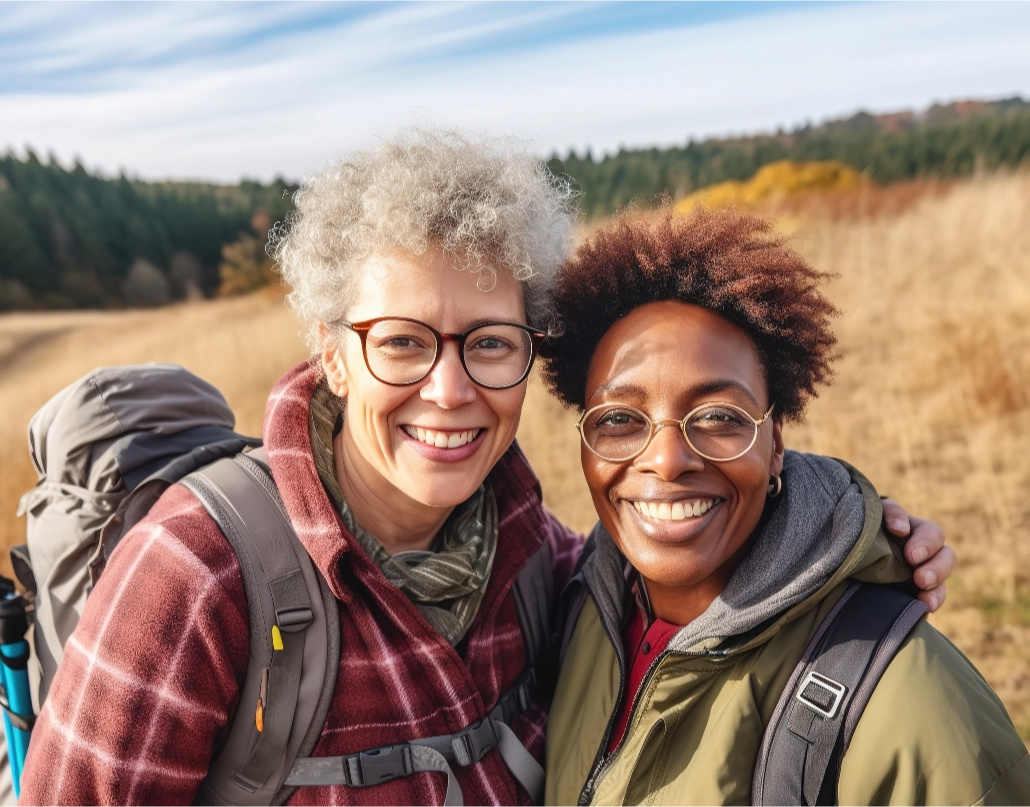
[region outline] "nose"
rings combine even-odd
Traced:
[[[691,448],[677,422],[673,421],[661,421],[656,424],[656,431],[647,447],[633,462],[638,470],[657,474],[662,480],[671,481],[685,473],[702,471],[704,467],[704,460]]]
[[[448,341],[443,344],[436,364],[423,382],[420,393],[422,399],[434,403],[444,409],[452,409],[475,400],[477,393],[474,383],[466,372],[460,358],[459,346],[456,342]]]

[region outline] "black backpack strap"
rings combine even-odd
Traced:
[[[296,536],[261,453],[221,460],[184,478],[181,482],[199,498],[237,553],[244,585],[250,624],[250,656],[238,708],[222,750],[212,762],[197,799],[212,803],[269,804],[286,799],[281,789],[294,758],[310,753],[320,734],[331,703],[339,659],[339,627],[335,599]]]
[[[879,680],[915,624],[928,610],[925,604],[893,587],[853,582],[821,624],[789,680],[767,726],[753,778],[752,800],[754,804],[834,804],[841,763],[862,713]]]
[[[534,673],[535,679],[544,688],[553,678],[552,637],[553,626],[552,617],[554,598],[554,567],[550,545],[545,542],[529,559],[513,583],[512,588],[519,623],[526,649],[526,668]]]
[[[557,650],[557,665],[559,670],[564,662],[579,616],[585,604],[587,589],[583,570],[587,561],[596,549],[596,537],[592,533],[585,542],[570,578],[559,598],[558,611],[559,618],[556,626]]]

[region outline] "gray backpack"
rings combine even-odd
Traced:
[[[507,726],[537,698],[538,682],[550,669],[551,558],[546,545],[532,557],[512,587],[527,649],[527,669],[490,715],[448,737],[418,738],[388,749],[371,749],[339,758],[309,758],[330,709],[341,647],[335,599],[293,530],[257,440],[234,433],[235,416],[218,390],[177,365],[151,364],[100,368],[55,395],[30,421],[28,443],[40,481],[20,502],[19,513],[28,516],[27,545],[11,549],[12,562],[28,602],[35,663],[28,666],[37,714],[63,657],[63,647],[77,624],[87,597],[122,536],[145,515],[168,486],[180,481],[200,499],[236,552],[244,584],[250,624],[250,656],[237,714],[198,794],[198,802],[234,804],[282,804],[297,786],[312,784],[372,785],[425,770],[448,775],[447,803],[462,803],[452,765],[472,765],[496,747],[513,774],[535,799],[542,793],[543,771]]]

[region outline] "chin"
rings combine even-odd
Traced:
[[[423,483],[410,486],[405,491],[408,496],[421,504],[432,507],[455,507],[467,501],[475,492],[482,482],[465,484],[436,484],[427,486]]]

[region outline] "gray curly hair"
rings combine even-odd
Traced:
[[[271,231],[269,249],[291,291],[287,300],[303,326],[307,343],[313,354],[319,350],[319,325],[334,323],[351,302],[365,259],[398,247],[414,256],[424,254],[434,242],[440,245],[459,268],[481,273],[477,285],[486,292],[496,284],[496,264],[522,282],[528,323],[546,330],[550,323],[550,291],[554,276],[572,248],[576,193],[566,180],[553,176],[542,162],[517,141],[482,136],[473,138],[454,131],[411,129],[367,151],[354,153],[305,180],[294,196],[295,210]]]

